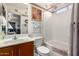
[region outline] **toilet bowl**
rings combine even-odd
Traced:
[[[45,46],[42,44],[44,43],[43,38],[33,38],[36,40],[34,42],[36,53],[41,56],[46,56],[50,55],[49,52],[50,54],[50,50]]]
[[[43,46],[39,46],[41,47],[37,47],[37,51],[39,55],[43,56],[47,56],[50,55],[50,53],[49,55],[50,51],[47,47]]]

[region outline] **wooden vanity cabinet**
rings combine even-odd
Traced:
[[[19,56],[33,56],[34,54],[34,47],[33,42],[27,42],[29,43],[25,43],[21,44],[18,46]]]
[[[33,41],[29,42],[24,43],[11,46],[7,47],[0,48],[0,56],[33,56],[34,54],[34,48]]]
[[[0,56],[17,56],[18,52],[17,54],[17,48],[14,46],[10,47],[8,47],[0,48]]]

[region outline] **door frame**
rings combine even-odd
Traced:
[[[78,3],[74,3],[73,6],[72,12],[71,23],[71,34],[70,47],[70,51],[69,55],[72,56],[79,56],[79,42],[78,33],[79,35],[78,30],[78,25],[79,21],[78,23],[79,15],[79,4]]]

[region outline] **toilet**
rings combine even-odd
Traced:
[[[42,43],[42,39],[35,39],[35,43],[34,43],[36,48],[37,54],[39,54],[41,56],[46,56],[50,55],[50,50],[46,47],[42,45],[43,41]]]

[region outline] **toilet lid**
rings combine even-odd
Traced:
[[[43,46],[39,47],[38,46],[37,50],[42,53],[49,53],[49,49],[47,47]]]

